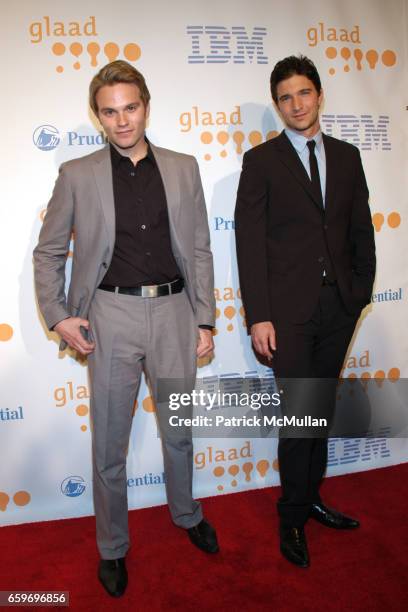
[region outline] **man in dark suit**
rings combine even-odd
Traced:
[[[292,413],[302,411],[302,384],[307,381],[337,380],[361,310],[370,302],[375,271],[375,244],[368,199],[368,191],[359,152],[355,146],[320,133],[319,110],[323,95],[319,75],[312,61],[303,56],[291,56],[277,63],[271,75],[271,95],[287,128],[277,137],[245,153],[236,206],[236,241],[241,288],[248,326],[255,351],[270,360],[278,381],[292,381],[284,409]],[[319,488],[327,463],[327,437],[288,437],[281,432],[278,449],[282,494],[278,502],[281,552],[290,561],[301,567],[310,565],[304,526],[309,517],[335,529],[349,529],[359,527],[358,521],[324,506],[319,494]],[[325,406],[329,419],[334,407],[335,395],[333,385]]]

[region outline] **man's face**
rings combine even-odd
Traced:
[[[113,85],[107,85],[100,88],[96,95],[96,101],[98,109],[97,116],[110,142],[123,149],[130,149],[136,146],[139,142],[143,140],[147,121],[149,114],[149,105],[145,106],[140,96],[140,91],[137,85],[125,83],[118,83]]]
[[[319,130],[319,110],[323,95],[322,91],[318,94],[314,84],[306,76],[298,75],[294,75],[280,82],[277,86],[277,105],[281,115],[288,128],[296,131],[307,137],[313,136]]]

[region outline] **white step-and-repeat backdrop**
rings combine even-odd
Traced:
[[[343,371],[346,377],[376,378],[380,387],[383,380],[408,377],[406,299],[408,272],[406,252],[407,188],[407,0],[349,0],[268,0],[210,2],[119,0],[114,4],[86,0],[65,2],[19,0],[2,13],[3,169],[0,241],[2,299],[0,303],[0,522],[6,524],[85,515],[93,513],[90,453],[89,398],[86,365],[70,353],[58,354],[57,336],[47,332],[37,309],[33,287],[32,254],[60,163],[103,147],[104,137],[87,107],[87,87],[94,73],[108,61],[124,57],[145,74],[152,96],[149,138],[156,144],[195,155],[199,161],[207,202],[215,264],[217,310],[216,359],[199,369],[199,377],[232,376],[263,376],[269,373],[255,361],[245,332],[235,256],[233,213],[243,151],[279,133],[282,125],[270,102],[269,77],[275,62],[289,54],[304,53],[314,60],[320,72],[326,97],[322,117],[323,131],[360,147],[370,189],[370,200],[378,253],[378,268],[373,303],[365,310]],[[209,496],[279,484],[275,439],[198,439],[195,443],[194,487],[196,496]],[[137,400],[128,458],[129,508],[165,503],[162,459],[153,406],[147,387],[143,383]],[[369,439],[331,439],[328,475],[364,470],[407,461],[408,440],[377,437]]]

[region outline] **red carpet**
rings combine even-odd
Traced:
[[[408,610],[408,529],[407,510],[408,488],[408,464],[328,479],[322,488],[325,502],[360,518],[363,527],[354,532],[336,532],[310,521],[306,529],[312,566],[307,570],[294,567],[279,555],[275,503],[280,491],[277,487],[207,499],[203,501],[206,516],[216,526],[222,551],[212,557],[195,549],[182,531],[171,524],[166,506],[130,512],[132,548],[128,555],[129,587],[123,599],[115,600],[106,595],[96,578],[97,555],[94,539],[94,519],[88,518],[30,524],[1,528],[0,590],[65,590],[70,592],[70,610],[128,610],[146,612],[174,610],[199,612],[241,609],[252,611],[338,611],[391,612]]]

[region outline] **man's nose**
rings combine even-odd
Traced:
[[[122,112],[119,111],[117,115],[117,119],[118,125],[122,125],[120,126],[126,125],[128,121],[126,113],[122,111]]]
[[[294,111],[298,111],[302,109],[302,98],[299,96],[294,96],[292,100],[293,108]]]

